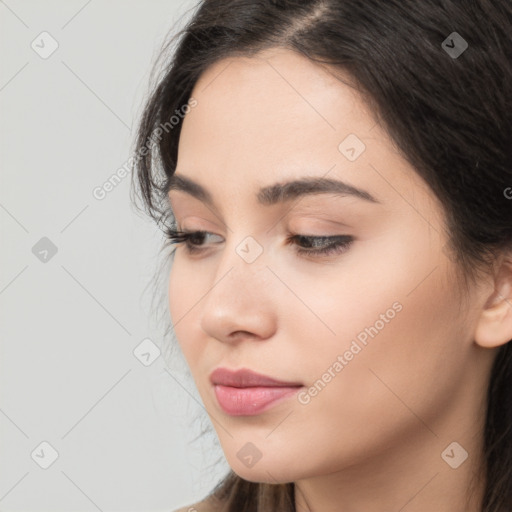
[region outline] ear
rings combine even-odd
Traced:
[[[494,348],[503,345],[512,340],[512,254],[508,254],[503,257],[494,280],[494,290],[488,297],[482,309],[477,325],[474,337],[477,344],[485,348]]]

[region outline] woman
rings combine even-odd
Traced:
[[[180,510],[245,512],[310,511],[504,512],[512,510],[512,114],[512,4],[507,0],[365,0],[271,1],[209,0],[199,4],[144,111],[137,141],[136,187],[147,212],[165,229],[173,248],[169,288],[169,308],[175,334],[232,471],[205,501]]]

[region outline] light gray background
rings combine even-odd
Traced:
[[[152,65],[168,30],[183,26],[197,2],[189,0],[0,0],[0,223],[2,248],[0,267],[0,434],[0,511],[170,511],[203,498],[228,468],[225,462],[210,468],[222,453],[213,434],[194,440],[205,426],[211,427],[180,352],[168,357],[163,353],[147,366],[133,353],[144,339],[163,349],[169,338],[163,337],[165,315],[159,320],[151,311],[151,281],[165,253],[159,254],[163,235],[129,205],[130,175],[100,201],[91,194],[128,160]],[[38,36],[45,30],[58,44],[57,50],[45,59],[30,46],[34,40],[42,52],[50,49],[51,40]],[[57,254],[45,253],[44,236],[57,247]],[[40,467],[52,461],[51,448],[40,443],[47,442],[59,455],[47,469]],[[169,264],[162,271],[162,289],[165,294]],[[144,356],[146,363],[155,356]]]

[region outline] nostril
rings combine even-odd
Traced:
[[[248,331],[238,330],[240,331],[236,331],[230,334],[229,337],[235,339],[242,337],[253,337],[257,336],[255,334]]]

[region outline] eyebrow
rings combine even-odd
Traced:
[[[298,198],[303,196],[316,194],[329,193],[344,196],[352,196],[368,202],[377,203],[382,203],[368,192],[339,180],[320,177],[305,177],[295,180],[286,182],[278,183],[260,188],[257,194],[258,202],[262,205],[268,206]],[[213,208],[216,208],[213,198],[207,189],[195,181],[180,174],[175,173],[170,177],[167,191],[176,190],[184,192],[207,204]]]

